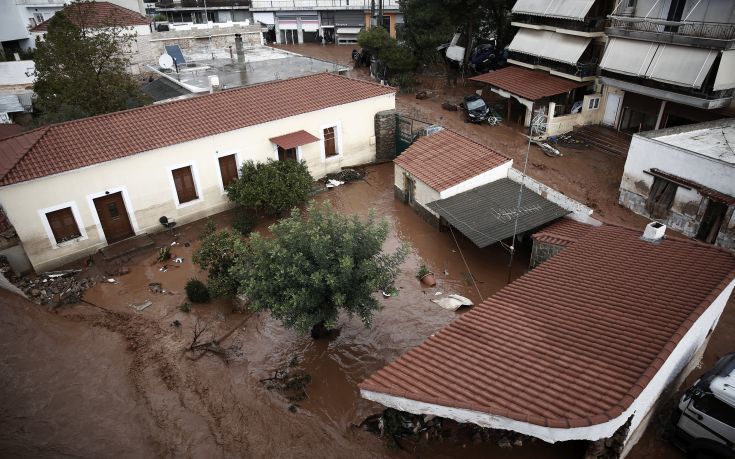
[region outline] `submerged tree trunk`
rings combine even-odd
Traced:
[[[323,320],[313,326],[311,330],[311,337],[316,340],[317,339],[321,339],[326,338],[330,336],[330,330],[328,330]]]

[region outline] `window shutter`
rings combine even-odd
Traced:
[[[194,200],[198,198],[196,191],[190,166],[186,166],[172,171],[178,199],[180,204]]]

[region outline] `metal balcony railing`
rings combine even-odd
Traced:
[[[250,0],[205,0],[181,0],[160,0],[155,3],[157,8],[175,8],[179,7],[184,8],[203,8],[206,6],[207,8],[230,7],[248,7],[250,4]]]
[[[533,25],[548,26],[563,29],[585,32],[603,32],[607,24],[606,17],[589,17],[581,21],[576,20],[533,15],[513,14],[513,22],[523,23]]]
[[[508,51],[508,59],[512,59],[518,61],[533,65],[541,66],[566,74],[582,78],[595,76],[597,71],[598,65],[597,61],[585,62],[578,62],[575,64],[570,64],[557,61],[514,51]]]
[[[669,21],[661,19],[638,17],[610,16],[610,27],[614,29],[672,35],[722,40],[735,40],[735,24],[731,23],[697,22],[675,21]]]
[[[367,10],[371,8],[372,0],[253,0],[251,6],[254,9],[307,9],[305,10],[323,8],[348,9]],[[398,0],[383,0],[383,9],[398,9],[399,5]]]

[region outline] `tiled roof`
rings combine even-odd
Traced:
[[[314,142],[319,141],[319,138],[303,130],[299,130],[288,134],[286,134],[269,139],[273,143],[285,149],[289,149]]]
[[[393,88],[329,73],[321,73],[285,80],[276,81],[158,105],[154,105],[52,125],[0,141],[0,186],[26,181],[197,139],[326,108],[393,93]]]
[[[103,1],[96,1],[87,3],[75,3],[65,6],[62,11],[72,23],[81,28],[100,28],[98,27],[148,25],[152,20],[134,11],[115,4]],[[47,32],[50,19],[37,25],[31,29],[31,32]]]
[[[568,92],[578,87],[589,85],[589,82],[577,82],[554,76],[544,71],[533,70],[518,66],[510,66],[499,70],[490,72],[470,78],[470,80],[496,87],[531,101]]]
[[[588,232],[594,228],[593,226],[576,221],[570,218],[561,218],[531,236],[534,241],[563,246],[568,246],[582,239]]]
[[[607,225],[594,228],[579,241],[500,291],[361,383],[361,389],[427,403],[476,411],[541,426],[564,428],[596,425],[620,416],[641,393],[691,326],[735,276],[735,256],[731,252],[691,241],[665,239],[657,243],[643,242],[638,231]]]
[[[437,133],[421,137],[393,161],[398,165],[437,191],[443,191],[469,179],[510,161],[511,159],[487,147],[445,128]]]

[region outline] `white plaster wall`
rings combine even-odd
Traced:
[[[508,178],[517,183],[523,183],[527,188],[548,200],[571,212],[570,218],[581,222],[596,225],[600,222],[590,217],[594,211],[589,207],[579,202],[528,176],[524,178],[522,172],[511,167],[508,171]]]
[[[162,230],[158,219],[164,215],[175,218],[181,224],[227,209],[231,205],[221,190],[217,154],[224,152],[239,152],[241,160],[265,161],[270,158],[277,159],[275,147],[268,139],[303,129],[321,138],[320,126],[340,122],[342,153],[338,156],[323,160],[320,141],[301,146],[301,156],[316,179],[344,167],[372,162],[375,158],[375,146],[370,144],[375,112],[395,108],[395,96],[391,94],[274,121],[151,151],[51,176],[0,188],[0,203],[17,232],[34,269],[42,271],[91,253],[106,245],[102,229],[95,221],[96,215],[89,196],[120,188],[127,194],[132,223],[137,234]],[[80,226],[87,235],[86,240],[70,241],[57,246],[50,241],[38,210],[73,201],[79,210]],[[193,164],[200,200],[178,206],[169,173],[171,166]]]
[[[726,287],[683,337],[649,383],[625,412],[618,417],[607,422],[587,427],[573,428],[551,428],[471,410],[455,408],[412,400],[367,390],[361,390],[362,397],[392,408],[416,414],[430,414],[448,418],[461,422],[468,422],[487,428],[510,430],[538,438],[550,443],[573,440],[596,440],[609,437],[633,415],[629,437],[637,441],[635,433],[641,425],[641,421],[646,417],[663,391],[680,376],[698,350],[705,341],[709,330],[716,326],[735,284],[735,279]],[[625,455],[636,442],[630,440],[625,447]]]
[[[482,173],[472,178],[452,187],[442,191],[439,194],[441,200],[461,193],[498,180],[507,177],[508,172],[512,166],[512,160],[509,161],[497,167]]]
[[[580,112],[575,114],[571,114],[555,117],[553,116],[556,104],[552,102],[549,103],[549,116],[547,125],[546,136],[558,135],[572,131],[574,126],[582,125],[599,124],[602,118],[604,102],[602,94],[597,94],[584,95],[582,108]],[[598,108],[589,109],[589,105],[590,99],[599,98]]]
[[[735,165],[718,160],[644,137],[634,134],[629,150],[621,183],[621,188],[635,192],[635,182],[641,180],[652,183],[652,177],[642,171],[657,168],[669,173],[694,181],[708,187],[729,195],[735,195]],[[677,201],[679,197],[677,192]]]
[[[426,211],[437,217],[439,216],[437,213],[426,207],[426,204],[440,199],[440,193],[429,186],[418,178],[412,175],[398,165],[394,165],[394,180],[395,186],[404,191],[404,176],[408,175],[415,181],[414,197],[414,201],[426,209]]]

